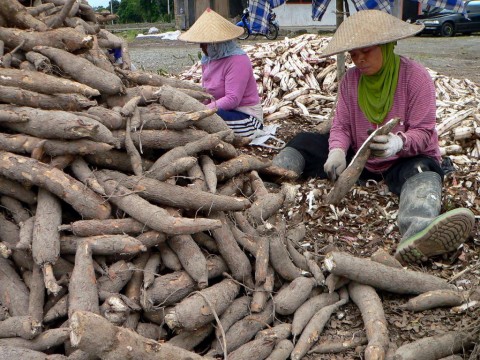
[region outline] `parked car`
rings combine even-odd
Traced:
[[[457,33],[470,34],[474,32],[480,32],[480,0],[474,0],[466,3],[466,8],[467,18],[462,14],[452,10],[435,8],[428,11],[420,18],[416,20],[416,24],[425,24],[425,29],[419,34],[431,34],[444,36],[448,37],[453,36]]]

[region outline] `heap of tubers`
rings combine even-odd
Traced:
[[[312,351],[343,351],[361,345],[366,359],[384,359],[390,351],[396,359],[417,359],[428,350],[445,357],[474,346],[479,334],[465,330],[392,349],[379,291],[427,297],[429,300],[413,298],[404,306],[412,312],[442,306],[457,306],[467,302],[462,292],[442,278],[392,265],[392,259],[383,263],[330,250],[322,261],[299,245],[305,237],[305,224],[288,224],[285,214],[295,197],[295,187],[286,182],[272,191],[261,177],[270,176],[289,178],[291,174],[272,168],[269,160],[240,152],[236,144],[242,143],[216,114],[201,103],[209,95],[192,82],[132,70],[126,42],[100,27],[100,16],[83,0],[42,0],[27,8],[15,0],[3,0],[0,4],[0,252],[0,359],[194,359],[223,357],[230,359],[301,359]],[[347,305],[352,300],[361,313],[367,334],[359,340],[314,346],[332,315]],[[318,79],[312,70],[286,55],[292,69],[312,88]],[[120,47],[123,51],[123,62],[120,66],[107,56],[107,49]],[[320,94],[315,101],[319,104],[333,100]],[[297,99],[285,93],[284,102]],[[303,57],[302,44],[294,46]],[[292,81],[288,78],[282,86],[291,87]],[[272,106],[281,106],[271,98]]]

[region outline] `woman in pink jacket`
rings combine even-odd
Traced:
[[[475,222],[475,217],[470,210],[462,208],[452,210],[440,215],[443,173],[436,126],[436,101],[434,84],[426,69],[418,63],[394,53],[395,41],[414,35],[422,30],[423,26],[410,24],[379,10],[362,10],[347,18],[338,29],[321,56],[325,57],[348,51],[355,66],[347,71],[340,85],[333,123],[329,134],[301,133],[294,137],[272,161],[275,165],[295,171],[305,177],[328,178],[335,181],[373,130],[393,118],[400,118],[399,124],[387,135],[375,135],[370,146],[372,153],[360,177],[361,180],[384,180],[392,192],[401,196],[397,220],[402,239],[397,247],[395,257],[404,262],[426,261],[429,257],[455,250],[468,238]]]
[[[202,67],[202,85],[214,99],[206,104],[209,108],[218,108],[217,113],[238,136],[252,137],[256,130],[263,128],[263,112],[251,62],[247,54],[236,44],[235,39],[243,33],[243,28],[234,25],[211,9],[206,9],[189,30],[179,36],[180,40],[199,43],[203,53],[201,61]]]

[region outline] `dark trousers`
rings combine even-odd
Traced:
[[[360,176],[359,180],[363,181],[372,180],[380,181],[384,179],[390,191],[398,195],[400,194],[403,185],[407,179],[420,172],[433,171],[437,173],[441,176],[443,182],[444,172],[440,165],[435,159],[422,155],[418,155],[413,157],[399,159],[395,164],[385,171],[380,173],[375,173],[364,168]],[[323,179],[327,179],[327,175],[324,170],[324,165],[328,157],[328,146],[329,134],[324,134],[305,132],[298,134],[288,142],[286,146],[292,147],[299,151],[303,156],[305,160],[305,167],[301,177],[306,178],[310,178],[315,177]],[[347,164],[349,164],[355,154],[353,150],[349,149],[346,156]]]

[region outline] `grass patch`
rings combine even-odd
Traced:
[[[128,30],[124,31],[121,31],[114,34],[124,39],[128,42],[130,42],[134,40],[138,34],[142,34],[143,32],[139,30]]]

